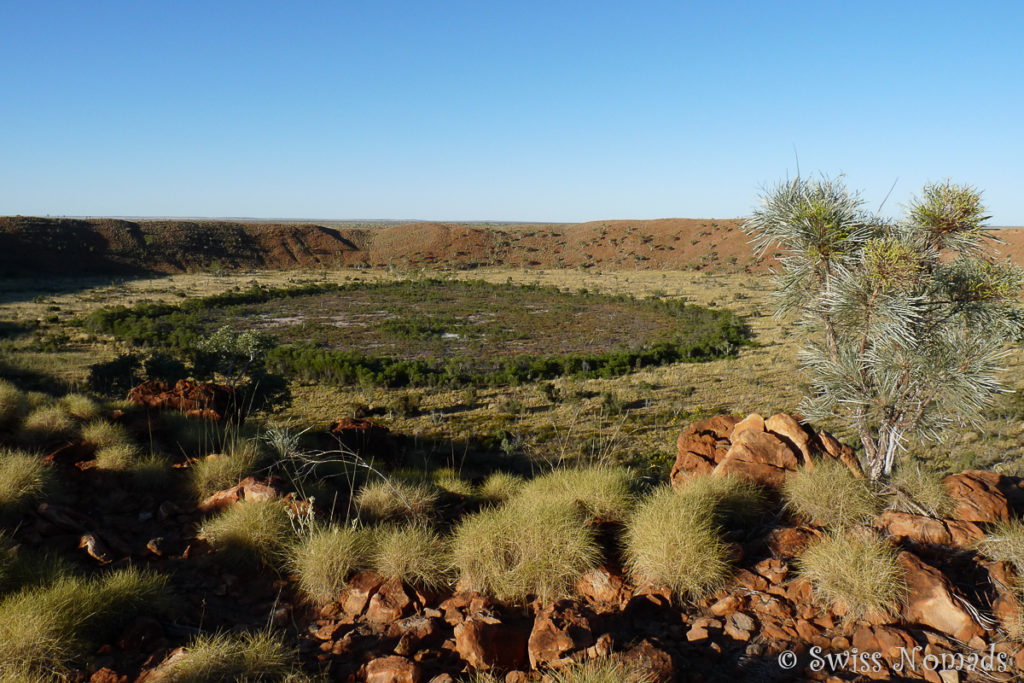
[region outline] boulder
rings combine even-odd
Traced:
[[[903,570],[908,591],[906,603],[903,610],[905,622],[929,627],[963,642],[969,642],[972,638],[983,636],[986,630],[974,620],[961,601],[950,581],[937,569],[926,563],[914,554],[904,551],[899,554],[898,561]]]
[[[495,617],[481,615],[469,617],[454,627],[455,649],[465,662],[475,669],[485,671],[493,669],[518,669],[528,661],[529,626],[515,621],[503,621]]]
[[[345,614],[355,617],[361,615],[372,597],[384,582],[384,577],[372,571],[363,571],[358,573],[349,580],[347,589],[342,597],[342,608]]]
[[[888,510],[877,517],[874,522],[875,527],[899,538],[904,538],[920,544],[936,545],[960,548],[968,548],[984,536],[984,532],[974,523],[954,520],[938,520],[930,517]]]
[[[779,487],[783,484],[787,473],[796,471],[801,463],[793,449],[773,434],[751,430],[745,430],[736,436],[725,456],[713,471],[713,476],[724,476],[729,474],[750,480],[756,483],[775,488]]]
[[[180,379],[173,386],[161,381],[147,381],[130,390],[127,397],[129,402],[152,410],[175,410],[183,413],[190,417],[215,421],[221,421],[233,417],[237,408],[236,391],[233,387],[211,383]]]
[[[1015,487],[1015,483],[1008,477],[994,472],[975,470],[970,470],[957,474],[947,476],[943,481],[946,490],[956,504],[952,515],[953,519],[961,521],[987,523],[1010,520],[1012,513],[1010,503],[1003,491]]]
[[[383,629],[388,625],[399,620],[411,609],[412,601],[400,580],[393,578],[382,584],[370,599],[364,617],[366,621],[378,629]]]
[[[528,641],[528,654],[531,667],[557,666],[563,663],[563,659],[575,651],[588,648],[594,645],[592,622],[592,615],[572,601],[558,601],[537,614]]]
[[[828,456],[845,464],[854,476],[855,478],[864,479],[864,474],[859,462],[856,457],[852,448],[840,442],[828,432],[823,430],[817,433],[817,438],[824,456]]]
[[[678,436],[677,443],[677,456],[669,477],[676,488],[692,476],[711,472],[724,456],[729,446],[729,438],[739,420],[731,415],[718,415],[711,418],[693,423]]]
[[[615,610],[628,592],[622,577],[618,573],[613,573],[603,566],[588,571],[581,576],[576,585],[576,591],[590,603],[600,612]]]
[[[765,430],[771,433],[798,452],[801,457],[802,464],[809,469],[813,469],[813,463],[811,457],[813,433],[809,433],[796,419],[789,415],[781,413],[769,418],[765,423]]]
[[[344,450],[350,451],[366,458],[375,457],[381,457],[387,459],[392,455],[394,450],[389,430],[386,426],[366,418],[345,418],[331,423],[329,433]]]
[[[393,655],[371,660],[366,666],[365,680],[369,683],[419,683],[422,678],[422,668],[418,663],[401,656]]]
[[[197,507],[201,512],[210,512],[228,507],[242,500],[255,502],[272,500],[284,496],[283,481],[277,477],[264,480],[260,480],[250,476],[245,478],[236,486],[216,492],[202,501]],[[216,455],[207,456],[213,458],[226,456]]]

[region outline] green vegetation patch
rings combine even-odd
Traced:
[[[258,287],[185,301],[178,305],[147,303],[95,311],[83,322],[89,330],[110,334],[134,344],[188,356],[199,346],[199,340],[226,325],[234,329],[259,331],[276,342],[267,355],[268,370],[302,379],[343,385],[356,383],[387,386],[502,385],[566,376],[615,377],[640,368],[679,362],[696,362],[726,357],[751,340],[747,326],[732,312],[687,304],[681,301],[582,292],[571,294],[552,287],[434,279],[418,279],[378,283],[322,284],[276,289]]]

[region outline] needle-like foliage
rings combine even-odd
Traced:
[[[911,436],[935,440],[949,426],[977,425],[982,410],[1002,388],[999,377],[1004,364],[1007,343],[1020,337],[1023,328],[1019,298],[1022,282],[1022,269],[985,254],[984,245],[995,238],[983,228],[988,217],[977,190],[947,182],[926,186],[921,197],[912,200],[902,221],[887,221],[868,213],[860,196],[847,190],[841,181],[795,178],[765,192],[759,210],[743,225],[761,255],[770,249],[783,252],[778,280],[778,314],[797,313],[808,343],[801,353],[801,365],[810,375],[812,390],[801,408],[807,418],[839,417],[861,441],[871,478],[889,477],[897,454]]]

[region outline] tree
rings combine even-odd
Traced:
[[[238,331],[229,326],[223,326],[199,342],[193,353],[193,373],[197,376],[223,376],[227,384],[238,391],[236,409],[241,417],[253,411],[290,402],[291,396],[286,379],[279,375],[268,372],[265,361],[268,352],[274,345],[273,338],[252,330]]]
[[[800,408],[809,419],[838,418],[860,440],[872,480],[889,476],[897,453],[906,448],[908,438],[938,439],[946,428],[978,425],[983,410],[1003,388],[1000,377],[1008,344],[1019,339],[1024,328],[1018,300],[1023,280],[1020,268],[989,256],[983,247],[996,240],[984,227],[988,217],[977,190],[947,182],[925,186],[921,196],[913,198],[902,221],[885,220],[866,212],[860,195],[848,191],[841,180],[796,178],[768,190],[760,197],[761,205],[742,228],[752,237],[758,256],[770,250],[782,252],[777,280],[777,316],[795,313],[808,341],[800,353],[801,367],[809,373],[812,389]]]

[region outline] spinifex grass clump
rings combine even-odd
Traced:
[[[992,561],[1009,563],[1013,568],[1016,580],[1011,588],[1017,593],[1019,603],[1024,600],[1024,542],[1024,526],[1019,519],[995,524],[976,545],[977,550],[985,557]],[[1018,604],[1017,612],[1002,624],[1012,638],[1020,638],[1024,633],[1024,612]]]
[[[289,549],[289,567],[299,576],[299,587],[310,599],[319,604],[326,604],[339,595],[345,588],[347,579],[357,569],[370,566],[369,550],[372,544],[368,532],[348,526],[331,525],[315,528]]]
[[[437,532],[420,523],[401,525],[388,524],[372,530],[372,547],[370,554],[372,568],[387,579],[397,579],[408,585],[435,589],[444,586],[450,577],[451,565],[448,544]]]
[[[44,464],[38,456],[19,450],[0,449],[0,519],[7,515],[16,513],[29,503],[42,495],[52,478],[50,469]]]
[[[33,409],[22,422],[21,439],[27,444],[36,447],[47,447],[72,437],[75,430],[75,424],[64,407],[54,404],[48,404]]]
[[[571,664],[553,671],[549,675],[553,683],[653,683],[656,679],[651,673],[643,671],[639,666],[629,664],[620,659],[612,657],[607,657]]]
[[[199,534],[225,556],[228,561],[243,564],[258,564],[273,566],[285,558],[287,545],[293,532],[286,507],[280,500],[254,502],[242,501],[231,506],[222,512],[204,522]]]
[[[605,466],[558,469],[527,482],[518,494],[518,498],[539,504],[556,502],[579,508],[587,519],[595,520],[620,521],[626,517],[634,501],[633,488],[636,477],[626,469]]]
[[[811,545],[798,560],[798,567],[801,574],[810,581],[818,598],[845,609],[845,618],[852,622],[858,619],[873,616],[882,617],[895,615],[906,596],[905,578],[897,560],[897,553],[890,544],[866,531],[848,532],[838,530],[829,533],[825,538]]]
[[[60,399],[59,403],[67,413],[71,417],[77,420],[85,421],[94,419],[99,415],[100,407],[96,402],[87,396],[75,393],[71,393],[64,396]]]
[[[568,595],[577,579],[600,560],[601,552],[594,531],[586,522],[577,507],[558,502],[546,502],[516,497],[498,508],[490,508],[463,518],[455,532],[453,542],[453,564],[472,589],[488,593],[500,600],[524,603],[535,597],[545,601]]]
[[[941,474],[927,469],[917,462],[906,462],[897,468],[889,483],[889,488],[893,495],[892,508],[914,514],[923,514],[942,519],[948,517],[952,512],[955,504],[943,485]]]
[[[778,283],[779,313],[798,313],[807,343],[801,357],[812,387],[800,410],[809,419],[839,419],[859,437],[871,479],[887,478],[908,439],[935,439],[946,427],[979,424],[983,410],[1001,390],[1000,374],[1006,363],[1007,344],[1022,333],[1020,297],[1024,276],[1021,269],[1007,261],[996,261],[984,248],[995,235],[984,229],[987,218],[979,191],[947,182],[925,186],[922,197],[913,199],[903,220],[889,222],[868,211],[863,200],[838,182],[797,178],[769,190],[744,229],[755,238],[759,257],[770,250],[783,252]]]
[[[123,426],[100,419],[91,421],[81,427],[81,437],[84,442],[96,449],[123,444],[130,443],[130,437]]]
[[[355,497],[361,519],[368,522],[404,519],[417,520],[427,520],[435,515],[438,496],[437,490],[423,483],[408,483],[398,479],[373,481],[364,485]]]
[[[625,556],[629,569],[638,579],[668,586],[678,598],[699,599],[723,585],[731,574],[729,547],[723,539],[716,520],[716,499],[708,495],[681,495],[669,487],[665,486],[658,489],[640,503],[627,522],[624,538]]]
[[[765,490],[758,485],[748,480],[730,475],[722,476],[699,475],[694,477],[683,483],[677,494],[693,501],[694,506],[708,505],[712,510],[716,523],[729,528],[739,528],[751,526],[763,515],[767,504]]]
[[[167,608],[166,579],[155,574],[133,569],[123,569],[89,580],[71,576],[60,576],[51,584],[26,588],[0,599],[0,676],[8,676],[60,672],[77,658],[82,658],[105,639],[115,636],[136,617],[143,614],[158,614]]]
[[[490,473],[479,486],[477,490],[477,496],[482,502],[495,504],[504,502],[516,496],[524,485],[524,481],[521,477],[505,472],[498,471]]]
[[[787,479],[783,487],[783,495],[789,507],[799,515],[825,527],[841,527],[867,523],[880,511],[881,503],[867,480],[855,478],[845,465],[829,459],[816,462],[813,470],[802,469]]]
[[[278,635],[265,631],[238,635],[223,633],[197,636],[187,645],[183,655],[179,655],[161,667],[157,683],[212,683],[220,681],[232,681],[246,683],[293,680],[308,680],[302,677],[290,678],[294,668],[295,652],[286,646]]]
[[[254,447],[239,447],[224,453],[213,454],[193,463],[191,469],[191,485],[198,499],[201,500],[218,491],[237,485],[241,480],[255,472],[259,463],[259,455]]]
[[[0,429],[8,429],[12,427],[22,418],[28,407],[27,401],[25,395],[12,384],[4,380],[0,380]]]

